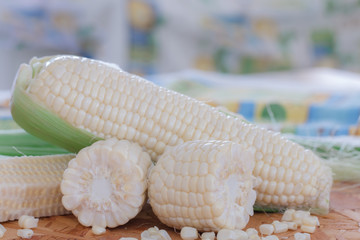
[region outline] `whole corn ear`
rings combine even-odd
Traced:
[[[168,226],[180,229],[184,227],[193,227],[202,231],[218,231],[222,229],[241,229],[245,227],[253,213],[253,208],[256,198],[256,193],[253,189],[254,178],[252,174],[254,166],[254,151],[239,144],[228,141],[203,141],[199,140],[186,142],[174,147],[168,147],[160,157],[156,165],[152,168],[149,179],[149,198],[152,209],[159,220]]]
[[[60,184],[63,173],[66,168],[68,163],[74,156],[72,153],[67,155],[37,156],[10,157],[0,158],[0,222],[18,219],[23,215],[28,215],[37,217],[59,215],[63,215],[69,213],[63,206],[61,202],[62,195],[60,189]]]
[[[87,226],[92,226],[96,228],[116,227],[126,223],[140,212],[145,201],[145,197],[147,188],[147,178],[148,170],[152,163],[149,154],[143,151],[139,145],[125,140],[108,139],[108,140],[99,141],[81,150],[74,159],[70,160],[69,167],[65,170],[61,184],[61,191],[64,195],[62,201],[65,208],[72,211],[82,225]]]
[[[257,206],[310,208],[314,211],[327,213],[329,205],[329,195],[332,183],[332,173],[330,168],[324,165],[321,159],[311,152],[275,133],[245,122],[240,119],[229,116],[206,104],[191,98],[158,86],[146,80],[123,71],[117,66],[94,60],[72,56],[55,56],[31,60],[29,65],[21,65],[16,78],[11,103],[12,115],[16,122],[27,131],[54,144],[75,152],[99,139],[110,138],[125,139],[135,142],[148,151],[154,160],[163,152],[166,146],[173,146],[192,140],[226,140],[256,148],[254,176],[258,179],[257,192]]]

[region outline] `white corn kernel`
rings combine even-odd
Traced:
[[[293,215],[293,221],[297,223],[299,225],[303,224],[302,223],[303,218],[310,216],[310,212],[301,210],[297,210],[299,211],[295,211],[295,213]]]
[[[239,230],[221,229],[217,234],[216,238],[218,239],[216,240],[240,240],[245,239],[246,233],[243,231]]]
[[[274,233],[282,233],[288,231],[288,225],[285,223],[277,221],[275,221],[271,224],[274,226]]]
[[[183,227],[180,232],[180,235],[183,240],[194,240],[198,238],[198,233],[197,229],[196,229],[192,227]]]
[[[7,230],[4,226],[0,224],[0,238],[2,238]]]
[[[252,240],[261,240],[261,237],[259,235],[255,235],[256,234],[247,237],[249,238],[247,239]]]
[[[33,236],[34,233],[33,230],[29,229],[20,229],[18,230],[17,231],[17,236],[22,238],[29,239]]]
[[[294,240],[311,240],[311,238],[310,234],[306,233],[295,233],[294,236]]]
[[[302,225],[314,226],[318,226],[320,225],[319,222],[318,218],[315,216],[307,216],[303,218],[302,221]]]
[[[284,213],[281,219],[281,221],[286,221],[290,222],[293,221],[293,216],[295,212],[295,210],[293,209],[287,209]]]
[[[259,226],[259,230],[261,234],[265,235],[269,235],[273,234],[274,230],[274,226],[271,224],[263,224]]]
[[[268,235],[270,236],[262,237],[261,240],[279,240],[279,238],[277,236],[273,235]]]
[[[288,229],[291,230],[297,230],[298,226],[299,225],[295,222],[291,222],[286,221],[282,222],[288,225]]]
[[[164,230],[159,230],[159,228],[155,226],[146,230],[141,233],[141,240],[171,240],[171,238],[168,233]]]
[[[246,229],[246,232],[249,237],[253,235],[258,235],[258,231],[254,228],[250,228]]]
[[[316,226],[313,226],[301,225],[300,230],[301,228],[301,231],[308,233],[314,233],[316,229]]]
[[[96,226],[92,226],[92,230],[93,234],[97,235],[101,235],[105,233],[106,231],[107,230],[103,227]]]
[[[214,240],[215,238],[215,232],[203,232],[201,235],[201,239],[204,240]]]
[[[34,218],[36,217],[25,215],[24,215],[19,218],[18,223],[21,228],[30,229],[35,228],[39,225],[38,224],[39,219]]]

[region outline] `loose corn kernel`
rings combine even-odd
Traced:
[[[29,239],[33,236],[34,233],[33,230],[29,229],[20,229],[18,230],[17,231],[17,236],[22,238]]]
[[[307,216],[303,218],[302,221],[302,225],[314,226],[318,226],[320,225],[319,222],[318,218],[315,216]]]
[[[246,232],[249,237],[254,235],[258,235],[258,231],[254,228],[249,228],[245,230],[247,231]]]
[[[287,209],[284,213],[281,219],[281,221],[286,221],[290,222],[293,221],[293,216],[295,212],[295,210],[293,209]]]
[[[308,233],[314,233],[316,229],[316,226],[301,225],[300,230],[301,228],[301,231]]]
[[[196,229],[192,227],[183,227],[180,232],[180,235],[183,240],[194,240],[198,238],[198,233],[197,229]]]
[[[259,230],[261,234],[266,235],[271,235],[274,231],[274,226],[271,224],[263,224],[259,226]]]
[[[235,230],[225,229],[221,229],[217,234],[216,238],[218,239],[216,240],[244,240],[248,239],[247,233],[241,230]]]
[[[311,240],[311,238],[310,234],[306,233],[295,233],[294,236],[294,240]]]
[[[214,240],[215,238],[215,232],[203,232],[201,235],[201,239],[204,240]]]
[[[92,226],[92,230],[93,234],[97,235],[101,235],[105,233],[106,231],[107,230],[103,227],[96,226]]]
[[[295,222],[291,222],[286,221],[282,222],[288,225],[288,229],[291,230],[297,230],[298,226],[299,225]]]
[[[303,220],[303,218],[310,216],[310,212],[301,210],[297,210],[299,211],[295,211],[295,213],[293,215],[293,221],[297,223],[299,225],[301,225]]]
[[[282,233],[288,231],[288,225],[285,223],[277,221],[275,221],[271,224],[274,226],[274,233]]]
[[[7,230],[4,226],[0,224],[0,238],[2,238]]]
[[[18,223],[21,228],[30,229],[35,228],[39,225],[38,224],[39,219],[34,218],[36,217],[25,215],[24,215],[19,218]]]
[[[270,236],[262,237],[261,240],[279,240],[279,238],[277,236],[273,235],[268,235]]]
[[[168,233],[164,230],[159,230],[159,228],[155,226],[146,230],[141,233],[141,240],[171,240],[171,238]]]
[[[259,235],[255,235],[256,234],[247,237],[249,238],[247,239],[252,240],[261,240],[261,237]]]

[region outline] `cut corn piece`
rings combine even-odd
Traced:
[[[301,225],[300,229],[302,229],[300,230],[306,233],[314,233],[316,230],[316,226]]]
[[[29,215],[37,217],[47,216],[62,215],[70,213],[62,206],[61,199],[62,195],[60,189],[60,184],[63,173],[69,162],[74,156],[72,153],[68,155],[31,156],[0,158],[0,222],[18,219],[23,215]]]
[[[5,234],[5,233],[7,230],[1,223],[0,226],[0,238],[2,238]]]
[[[263,224],[259,226],[259,230],[262,235],[270,235],[274,233],[274,226],[271,224]]]
[[[204,240],[214,240],[215,238],[215,232],[203,232],[201,235],[201,239]]]
[[[306,233],[295,233],[294,235],[294,239],[297,240],[311,240],[311,238],[310,234]]]
[[[152,163],[150,157],[138,144],[130,142],[126,140],[108,139],[109,140],[99,141],[88,147],[82,149],[74,159],[70,161],[69,167],[65,170],[61,184],[61,190],[64,195],[62,201],[65,208],[71,211],[77,216],[80,223],[85,226],[95,226],[103,228],[110,227],[112,228],[126,223],[140,212],[144,203],[147,186],[147,172]]]
[[[17,230],[17,236],[25,239],[29,239],[32,238],[33,234],[34,234],[33,230],[29,229],[21,229]]]
[[[36,228],[38,225],[39,219],[34,218],[33,216],[24,215],[19,218],[18,223],[21,228],[29,229]]]
[[[190,227],[183,227],[180,232],[180,235],[183,240],[194,240],[198,238],[198,232],[196,228]]]
[[[169,147],[160,158],[150,173],[149,182],[149,200],[155,215],[166,225],[180,229],[186,226],[194,227],[200,231],[217,231],[223,228],[232,229],[243,229],[249,221],[249,215],[253,215],[253,206],[256,196],[253,186],[253,178],[251,173],[254,166],[253,152],[242,145],[226,141],[202,141],[190,141],[173,147]]]
[[[171,240],[171,238],[168,233],[164,230],[163,229],[159,230],[159,228],[155,226],[146,230],[141,233],[141,240]]]
[[[172,146],[193,140],[228,140],[256,148],[256,163],[254,174],[259,183],[256,187],[257,194],[257,205],[278,208],[286,207],[307,208],[320,213],[327,213],[329,205],[329,196],[332,183],[331,169],[324,164],[322,160],[313,153],[275,133],[248,123],[241,119],[230,116],[204,103],[158,86],[141,78],[125,72],[115,65],[89,59],[72,56],[54,56],[31,60],[29,65],[23,63],[19,68],[13,90],[11,105],[12,116],[19,125],[29,132],[52,143],[76,152],[97,140],[115,137],[137,142],[149,152],[154,160],[164,152],[166,146]]]

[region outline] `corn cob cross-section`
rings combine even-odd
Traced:
[[[72,153],[67,155],[37,156],[9,157],[7,158],[0,158],[0,222],[18,219],[23,215],[28,215],[37,217],[59,215],[69,214],[70,212],[65,209],[61,202],[62,195],[60,189],[60,184],[64,170],[66,169],[68,163],[74,156]]]
[[[253,213],[253,207],[256,197],[256,193],[253,189],[253,180],[252,171],[254,167],[254,152],[249,149],[244,149],[242,145],[227,141],[203,141],[199,140],[186,142],[176,146],[167,148],[151,172],[149,180],[149,200],[155,214],[165,225],[179,229],[188,226],[204,231],[218,231],[222,229],[241,229],[245,227]]]
[[[310,208],[319,212],[327,212],[329,205],[329,195],[332,182],[332,171],[313,153],[275,133],[245,122],[240,119],[229,116],[206,104],[191,98],[158,86],[146,80],[123,71],[115,65],[89,59],[72,56],[55,56],[31,60],[30,64],[21,64],[16,78],[11,103],[11,109],[14,120],[27,131],[54,144],[76,152],[98,140],[111,138],[124,139],[135,142],[148,151],[154,160],[163,153],[166,146],[175,146],[191,140],[225,140],[243,144],[255,148],[255,165],[254,176],[258,179],[257,194],[257,206]]]

